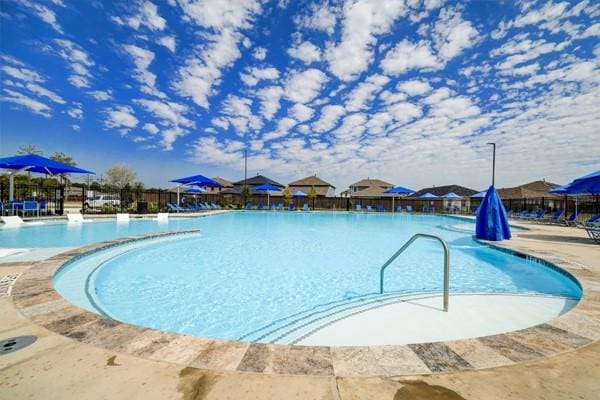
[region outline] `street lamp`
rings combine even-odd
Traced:
[[[493,147],[493,162],[492,181],[492,186],[495,186],[495,161],[496,147],[496,143],[494,142],[489,142],[486,144],[494,146]]]

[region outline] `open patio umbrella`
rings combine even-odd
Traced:
[[[396,211],[395,210],[394,204],[395,200],[395,196],[396,194],[401,195],[409,195],[415,193],[415,191],[401,186],[397,186],[392,188],[385,191],[384,193],[388,194],[392,194],[392,212]]]
[[[177,190],[177,205],[180,201],[180,184],[188,185],[192,184],[200,186],[217,187],[223,187],[220,183],[212,179],[206,177],[202,175],[198,174],[199,175],[195,175],[172,180],[170,182],[178,183]]]
[[[14,175],[20,171],[24,171],[55,175],[69,173],[96,174],[93,172],[89,171],[53,160],[34,154],[0,158],[0,168],[14,170],[13,172],[9,174],[9,200],[13,200],[14,196]]]
[[[299,190],[295,192],[291,195],[294,197],[306,197],[307,195],[307,194]]]
[[[204,193],[207,191],[203,188],[198,186],[190,186],[183,191],[186,193],[193,193],[196,207],[197,205],[197,199],[196,195],[199,193]]]
[[[506,211],[500,198],[493,184],[488,190],[486,195],[480,206],[476,219],[476,237],[480,239],[495,241],[507,240],[511,238],[511,234]]]
[[[454,208],[454,206],[452,202],[454,200],[461,200],[462,198],[463,197],[453,192],[449,192],[440,197],[444,198],[443,199],[447,200],[447,204],[446,205],[449,211],[452,208]]]
[[[280,187],[273,185],[269,183],[264,183],[266,184],[259,185],[255,187],[254,188],[255,191],[266,191],[268,196],[267,207],[271,206],[270,205],[270,191],[275,191],[279,192],[283,190]]]
[[[429,192],[426,193],[418,197],[421,199],[426,200],[430,200],[439,199],[439,197]]]
[[[578,205],[578,194],[600,194],[600,171],[597,171],[576,179],[572,182],[566,185],[552,189],[550,193],[569,195],[575,195],[576,200],[575,205],[575,219],[577,219]],[[566,207],[566,201],[565,203],[565,209]]]
[[[482,191],[482,192],[477,193],[469,197],[474,198],[485,198],[487,192],[486,191]]]

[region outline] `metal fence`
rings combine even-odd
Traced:
[[[12,203],[9,199],[9,184],[0,183],[0,200],[2,203],[2,213],[7,214],[18,214],[23,211],[24,206],[24,202],[33,202],[37,203],[37,211],[41,215],[63,215],[63,210],[64,188],[54,186],[46,187],[42,185],[15,185],[14,190],[14,197]]]

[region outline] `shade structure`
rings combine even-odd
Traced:
[[[299,190],[295,192],[292,195],[292,196],[297,197],[306,197],[307,195],[307,194]]]
[[[482,192],[477,193],[469,197],[474,198],[485,198],[485,197],[487,193],[486,191],[482,191]]]
[[[216,187],[222,187],[222,185],[216,181],[212,179],[206,177],[202,175],[194,175],[192,176],[186,177],[173,180],[169,181],[171,182],[183,184],[193,184],[201,186]]]
[[[462,196],[460,196],[453,192],[450,192],[442,196],[441,197],[445,199],[462,199]]]
[[[488,190],[484,199],[480,205],[476,220],[476,238],[485,240],[496,241],[507,240],[511,238],[511,234],[506,211],[500,198],[493,184]]]
[[[600,194],[600,170],[576,179],[572,182],[567,185],[551,190],[552,193],[580,194]],[[556,190],[562,190],[560,191],[554,191]]]
[[[401,186],[397,186],[392,188],[385,191],[384,193],[388,194],[392,194],[392,212],[395,212],[395,194],[402,195],[409,195],[415,193],[415,191]]]
[[[259,185],[255,187],[254,188],[255,191],[266,191],[268,199],[267,200],[267,207],[271,206],[270,205],[270,191],[279,191],[283,190],[280,187],[273,185],[269,183],[264,183],[266,184]]]
[[[198,186],[191,186],[193,187],[189,187],[184,190],[185,193],[204,193],[207,191],[203,188]]]
[[[0,158],[0,168],[14,170],[15,172],[24,171],[40,173],[54,175],[70,173],[95,174],[94,172],[83,169],[66,164],[44,157],[34,154],[29,154],[27,155],[23,155],[10,157]],[[9,200],[13,200],[14,196],[14,173],[11,173],[9,179]]]
[[[438,199],[439,197],[431,193],[428,192],[418,198],[425,199]]]

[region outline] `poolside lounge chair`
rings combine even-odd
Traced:
[[[277,210],[282,211],[284,208],[283,203],[278,203]]]
[[[574,223],[578,226],[584,227],[595,227],[600,224],[600,214],[595,214],[589,218],[585,221],[581,222],[576,222]]]
[[[471,212],[473,215],[477,215],[479,207],[474,207]]]
[[[257,209],[262,210],[264,209],[264,206],[262,202],[259,202]]]
[[[373,210],[371,206],[369,205],[367,205],[367,212],[372,212]]]
[[[557,222],[564,213],[564,210],[558,209],[555,213],[551,218],[543,218],[539,220],[535,221],[537,222],[548,223],[553,223]]]
[[[292,211],[296,208],[295,207],[293,203],[290,203],[288,207],[289,210]]]
[[[41,214],[48,215],[48,211],[47,202],[45,199],[41,199],[43,200],[40,200],[39,205],[38,214]]]
[[[577,217],[581,212],[581,210],[576,211],[578,212],[572,212],[572,214],[568,218],[564,220],[564,223],[568,226],[572,224],[575,225]]]
[[[169,216],[169,214],[167,213],[161,213],[159,212],[155,218],[152,219],[155,220],[159,222],[168,222]]]
[[[220,206],[216,204],[213,202],[211,202],[210,205],[212,209],[220,209]]]
[[[274,203],[270,203],[269,206],[269,210],[274,210],[275,208],[275,207]]]
[[[129,217],[129,213],[117,213],[116,215],[116,219],[117,223],[129,223],[130,219]]]
[[[252,202],[247,202],[245,207],[247,210],[251,210],[253,207],[253,206]]]
[[[44,223],[40,221],[29,222],[25,222],[18,216],[0,216],[0,220],[4,223],[4,227],[7,228],[12,228],[19,227],[25,225],[43,225]]]
[[[377,205],[377,211],[380,212],[384,212],[385,210],[384,206],[380,204],[381,205]]]
[[[310,208],[308,204],[304,203],[303,206],[303,211],[310,211]]]
[[[408,213],[412,213],[413,211],[413,207],[410,205],[409,204],[406,208],[406,210]]]
[[[546,213],[546,209],[543,209],[539,211],[530,216],[524,217],[522,218],[526,220],[531,220],[533,221],[541,219],[545,214]]]
[[[588,235],[592,240],[598,244],[600,244],[600,228],[594,227],[587,227],[589,228],[585,228]]]
[[[167,206],[170,212],[171,211],[178,212],[184,211],[186,210],[177,205],[171,203],[167,203]]]
[[[84,219],[82,214],[78,212],[74,213],[67,213],[67,215],[68,223],[72,224],[73,223],[86,223],[93,222],[93,220],[89,219]]]
[[[397,205],[399,206],[396,206],[395,211],[398,212],[402,212],[403,210],[401,205]]]
[[[358,203],[355,207],[355,210],[358,211],[362,211],[362,206],[359,204]]]

